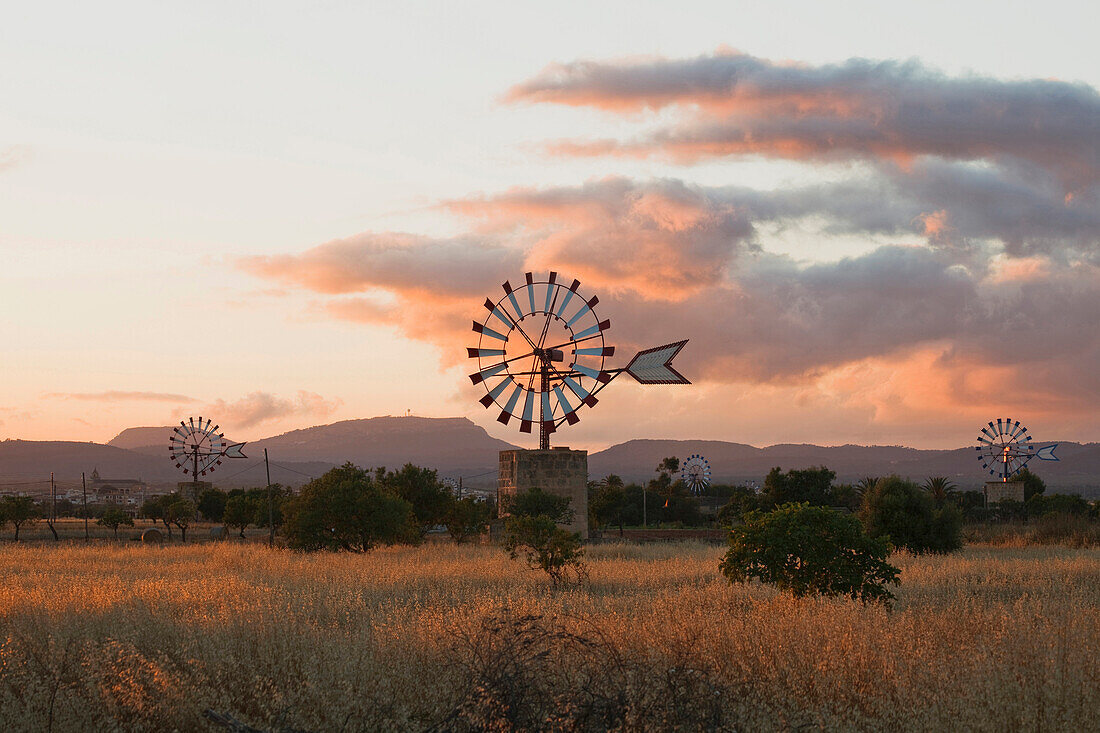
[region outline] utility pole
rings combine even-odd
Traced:
[[[270,531],[269,538],[269,547],[274,547],[275,529],[273,519],[273,494],[272,485],[270,479],[270,471],[267,447],[264,450],[264,458],[268,493],[269,527]]]
[[[54,473],[51,471],[51,502],[49,518],[47,524],[53,535],[55,541],[59,541],[59,536],[55,527],[55,507],[56,487],[54,479]]]
[[[646,507],[647,503],[646,490],[645,484],[643,484],[643,528],[648,528],[647,520]]]
[[[82,472],[83,509],[84,526],[85,542],[89,541],[88,519],[87,508],[87,504],[86,481],[84,472]]]
[[[463,494],[463,478],[460,476],[458,480],[458,497],[461,501]]]

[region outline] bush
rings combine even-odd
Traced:
[[[579,581],[587,575],[581,559],[584,553],[579,534],[570,532],[557,526],[550,517],[542,516],[512,516],[506,522],[502,546],[514,560],[522,552],[529,568],[546,572],[555,586],[560,585],[571,571]]]
[[[898,584],[899,570],[885,562],[892,548],[886,538],[870,538],[855,517],[805,503],[787,503],[769,513],[753,512],[745,515],[743,524],[731,530],[730,547],[719,567],[731,582],[745,582],[754,578],[791,592],[796,598],[810,595],[847,596],[865,603],[875,601],[888,605],[894,598],[885,584]]]
[[[869,535],[873,537],[885,537],[896,546],[917,553],[945,553],[960,549],[962,545],[962,515],[952,503],[937,509],[933,497],[914,483],[895,476],[890,476],[878,480],[864,496],[860,517]]]
[[[566,524],[572,522],[574,515],[573,509],[569,506],[571,501],[569,497],[560,496],[546,492],[539,488],[535,487],[513,495],[501,497],[501,512],[508,515],[530,517],[544,516],[557,523]]]
[[[123,525],[132,527],[134,524],[133,520],[127,513],[120,509],[116,508],[111,508],[103,513],[102,517],[97,520],[98,525],[107,527],[113,530],[114,538],[118,539],[118,528]]]
[[[375,471],[375,482],[386,492],[404,500],[410,504],[421,535],[436,526],[444,523],[454,499],[449,490],[439,481],[435,470],[418,467],[407,463],[401,470],[386,472],[382,469]]]
[[[487,526],[492,516],[492,507],[490,503],[473,496],[468,496],[452,502],[444,520],[448,532],[456,543],[460,544],[472,537],[478,536]]]
[[[370,474],[349,462],[306,484],[298,495],[288,502],[284,509],[286,517],[285,532],[290,547],[303,550],[368,551],[379,544],[392,544],[404,541],[416,541],[420,536],[410,503],[386,492],[372,480]]]

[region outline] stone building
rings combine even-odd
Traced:
[[[502,450],[499,455],[498,506],[502,506],[502,499],[536,487],[548,493],[571,498],[570,506],[574,512],[573,522],[562,526],[581,535],[583,539],[588,539],[587,490],[588,471],[587,464],[587,451],[559,447],[548,450]]]
[[[145,499],[148,491],[148,485],[141,479],[125,479],[103,478],[95,468],[89,478],[87,486],[89,503],[95,503],[140,506]]]
[[[985,488],[986,504],[992,504],[1007,499],[1024,502],[1024,481],[990,481],[985,483]]]

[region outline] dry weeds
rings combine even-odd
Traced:
[[[722,548],[699,544],[595,546],[588,552],[589,582],[558,591],[494,547],[434,545],[382,549],[367,555],[303,555],[251,545],[143,546],[5,546],[0,549],[0,715],[9,730],[210,730],[201,712],[208,707],[264,728],[284,725],[313,730],[398,730],[507,728],[507,701],[535,719],[559,715],[558,728],[569,729],[569,711],[587,727],[663,728],[678,720],[691,729],[1098,729],[1100,716],[1100,550],[1059,548],[973,548],[951,557],[894,557],[903,574],[893,613],[845,600],[795,600],[758,585],[731,587],[716,571]],[[506,661],[513,668],[509,675],[493,674]],[[507,681],[527,675],[522,687]]]

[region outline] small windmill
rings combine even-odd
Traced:
[[[173,428],[168,448],[176,468],[181,469],[185,476],[189,474],[194,482],[198,482],[201,477],[215,471],[217,466],[221,465],[223,458],[246,458],[242,451],[245,443],[228,443],[219,429],[210,419],[205,420],[200,416],[197,421],[193,417],[181,422],[179,426]]]
[[[699,495],[705,492],[711,481],[711,468],[709,462],[701,455],[693,454],[684,461],[681,467],[681,478],[694,495]]]

